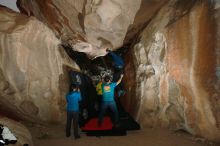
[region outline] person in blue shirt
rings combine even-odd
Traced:
[[[114,126],[117,126],[119,118],[118,117],[118,112],[116,104],[114,98],[114,90],[117,85],[122,81],[123,75],[124,74],[122,74],[117,82],[111,82],[110,77],[111,76],[105,76],[104,79],[104,83],[102,85],[102,99],[101,110],[99,115],[98,126],[101,126],[105,112],[108,109],[106,108],[110,108],[113,111],[114,115],[114,123],[113,121]]]
[[[117,82],[119,79],[121,75],[122,74],[123,74],[124,65],[124,61],[123,61],[122,57],[113,52],[108,48],[107,47],[106,52],[108,52],[112,58],[113,63],[112,63],[114,70],[113,78],[113,82]],[[118,96],[119,98],[122,95],[126,94],[125,93],[122,81],[115,89]]]
[[[71,123],[73,123],[74,135],[75,139],[76,139],[80,138],[79,129],[78,121],[79,113],[79,103],[81,100],[81,94],[78,86],[74,84],[72,84],[71,87],[71,91],[66,95],[67,107],[67,115],[66,132],[66,136],[69,137],[71,132],[70,133],[71,127]]]
[[[111,55],[113,62],[113,66],[114,68],[120,70],[121,68],[122,70],[124,66],[124,62],[122,58],[122,57],[113,52],[108,48],[107,47],[106,52]]]

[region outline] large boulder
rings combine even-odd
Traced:
[[[214,6],[206,1],[202,2],[194,1],[178,1],[178,3],[172,1],[162,8],[140,35],[138,40],[128,54],[126,60],[127,64],[125,69],[126,75],[125,80],[128,93],[128,99],[122,99],[127,110],[131,112],[137,119],[143,127],[147,126],[154,127],[166,127],[176,130],[183,129],[193,134],[205,137],[209,139],[219,141],[220,139],[220,98],[220,94],[219,57],[220,59],[218,44],[219,46],[219,27],[216,27],[219,17],[219,11],[213,11]]]
[[[79,70],[78,66],[71,61],[65,53],[62,47],[59,46],[60,42],[49,28],[35,18],[16,13],[4,7],[0,7],[0,81],[0,109],[5,112],[12,114],[17,117],[36,122],[46,121],[49,122],[58,122],[63,121],[65,110],[65,100],[64,96],[68,90],[68,77],[64,69],[68,66]]]
[[[114,49],[121,47],[125,43],[129,43],[130,39],[132,39],[139,32],[161,7],[167,0],[122,0],[73,0],[66,0],[62,1],[58,0],[33,0],[29,1],[25,0],[18,0],[17,4],[22,12],[28,15],[33,15],[48,25],[64,43],[70,44],[77,51],[85,52],[92,57],[99,56],[107,54],[104,49],[106,47],[110,47]]]

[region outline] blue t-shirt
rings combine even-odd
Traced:
[[[79,92],[71,92],[66,96],[67,106],[67,111],[72,111],[76,112],[79,111],[79,101],[81,101],[81,93]]]
[[[102,92],[103,100],[104,102],[109,101],[114,101],[114,89],[117,85],[117,84],[113,82],[113,83],[108,84],[104,83],[102,85]]]

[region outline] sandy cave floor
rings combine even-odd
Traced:
[[[180,132],[174,132],[163,129],[156,129],[148,128],[136,131],[128,131],[126,136],[115,136],[93,137],[87,136],[83,133],[81,134],[81,138],[76,140],[75,140],[73,136],[72,136],[68,138],[65,137],[65,127],[62,125],[56,126],[58,125],[51,125],[47,127],[38,125],[39,126],[33,126],[28,125],[29,129],[31,132],[33,137],[33,141],[35,146],[220,146],[220,144],[214,143],[201,138],[197,138],[190,135],[184,132],[178,131]]]

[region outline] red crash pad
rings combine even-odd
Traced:
[[[111,121],[110,117],[106,117],[108,116],[104,117],[103,122],[101,126],[98,126],[98,118],[96,117],[89,120],[84,126],[85,127],[81,127],[81,130],[85,131],[89,131],[104,130],[111,130],[113,126],[112,122]]]

